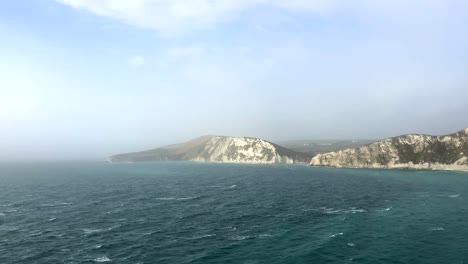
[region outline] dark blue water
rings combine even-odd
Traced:
[[[362,170],[350,169],[314,168],[299,165],[279,166],[178,163],[121,164],[79,163],[20,164],[0,164],[0,263],[99,263],[333,263],[468,263],[468,174],[460,172]]]

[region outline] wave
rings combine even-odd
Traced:
[[[350,207],[350,209],[338,209],[323,207],[318,208],[320,209],[304,209],[303,212],[314,211],[318,211],[327,214],[331,214],[346,213],[344,214],[350,213],[354,213],[352,214],[358,213],[362,213],[367,212],[367,210],[354,207]]]
[[[236,231],[237,229],[237,227],[233,226],[229,226],[224,228],[225,229],[229,229],[231,231]]]
[[[448,195],[446,194],[442,195],[437,195],[440,197],[456,198],[460,197],[462,195],[460,194],[450,194]]]
[[[54,218],[51,218],[47,221],[50,222],[55,221],[57,218],[53,217]]]
[[[231,237],[231,240],[235,240],[239,241],[247,239],[252,238],[252,237],[248,235],[246,236],[237,236]]]
[[[216,234],[204,234],[206,235],[197,236],[193,238],[195,240],[207,238],[216,236]]]
[[[265,238],[272,237],[272,235],[270,234],[261,234],[257,237],[261,238]]]
[[[306,209],[302,210],[305,212],[312,211],[320,211],[327,214],[332,214],[339,213],[343,211],[342,209],[338,209],[323,207],[321,207],[317,209],[316,208],[310,209]]]
[[[94,234],[96,233],[100,233],[104,231],[103,229],[98,229],[84,228],[86,229],[82,229],[85,234],[88,235]]]
[[[31,233],[31,235],[29,236],[34,237],[40,236],[45,233],[42,231],[36,231],[38,232]]]
[[[445,229],[441,227],[437,227],[429,229],[431,231],[445,231]]]
[[[201,196],[195,196],[191,197],[161,197],[155,198],[156,200],[167,201],[179,201],[192,200],[197,199],[203,197]]]
[[[375,211],[382,212],[389,211],[393,208],[391,207],[387,207],[389,208],[382,209],[378,209]]]
[[[334,237],[345,235],[343,234],[345,233],[341,232],[339,233],[338,233],[330,235],[330,238],[336,238]]]
[[[100,257],[93,260],[96,262],[100,262],[98,263],[105,262],[109,262],[112,260],[110,259],[106,256],[102,256],[104,257]]]
[[[0,231],[13,232],[18,231],[20,230],[18,226],[14,226],[0,225]]]
[[[62,203],[47,204],[43,204],[40,206],[45,207],[52,207],[65,206],[69,205],[72,203],[64,202],[60,202]]]
[[[351,210],[342,211],[345,213],[354,213],[352,214],[358,213],[362,213],[367,212],[366,210],[362,209],[349,209]]]
[[[331,209],[328,209],[324,211],[326,212],[324,213],[329,214],[333,214],[342,212],[344,210],[339,209],[335,210]]]
[[[223,189],[224,190],[231,190],[237,188],[237,185],[232,185],[230,186]]]
[[[348,243],[347,245],[350,247],[355,247],[355,244],[353,243]]]

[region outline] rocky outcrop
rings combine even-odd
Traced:
[[[139,152],[115,155],[108,159],[109,162],[130,162],[153,161],[172,161],[183,160],[205,162],[246,163],[266,164],[283,163],[308,163],[311,157],[310,155],[286,149],[270,142],[258,138],[242,137],[210,136],[204,136],[182,144],[173,145],[156,149]]]
[[[346,149],[334,152],[319,154],[312,158],[311,165],[316,166],[350,167],[357,168],[399,168],[432,169],[468,170],[468,128],[456,133],[442,136],[418,135],[405,135],[386,139],[369,144],[361,147]]]

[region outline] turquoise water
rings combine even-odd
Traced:
[[[94,163],[0,164],[0,263],[147,263],[468,263],[468,173],[429,171],[401,171],[319,168],[296,165],[243,165],[180,163],[112,164]]]

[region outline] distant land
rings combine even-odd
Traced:
[[[329,140],[299,140],[283,141],[275,142],[279,145],[292,150],[309,154],[309,155],[314,156],[318,154],[323,153],[341,150],[342,149],[359,147],[376,141],[376,139],[358,139],[360,140],[344,139],[339,140],[335,139],[331,139]]]
[[[346,149],[332,152],[315,155],[310,164],[314,166],[348,167],[357,168],[396,168],[419,169],[454,170],[468,170],[468,128],[455,133],[441,136],[437,136],[417,134],[405,135],[389,138],[359,147]]]
[[[109,157],[107,162],[178,161],[219,162],[231,163],[278,164],[306,163],[315,166],[322,166],[356,168],[389,168],[456,170],[468,171],[468,128],[449,135],[436,136],[419,134],[402,135],[377,141],[369,140],[307,140],[285,141],[276,144],[262,139],[250,137],[208,136],[203,136],[184,143],[178,144],[137,152],[120,154]]]
[[[243,137],[213,136],[209,135],[200,137],[184,143],[138,152],[115,155],[108,158],[108,162],[131,162],[154,161],[176,161],[181,160],[205,162],[245,163],[262,164],[267,164],[284,163],[288,164],[295,163],[309,163],[312,155],[305,153],[287,149],[278,145],[259,138]]]

